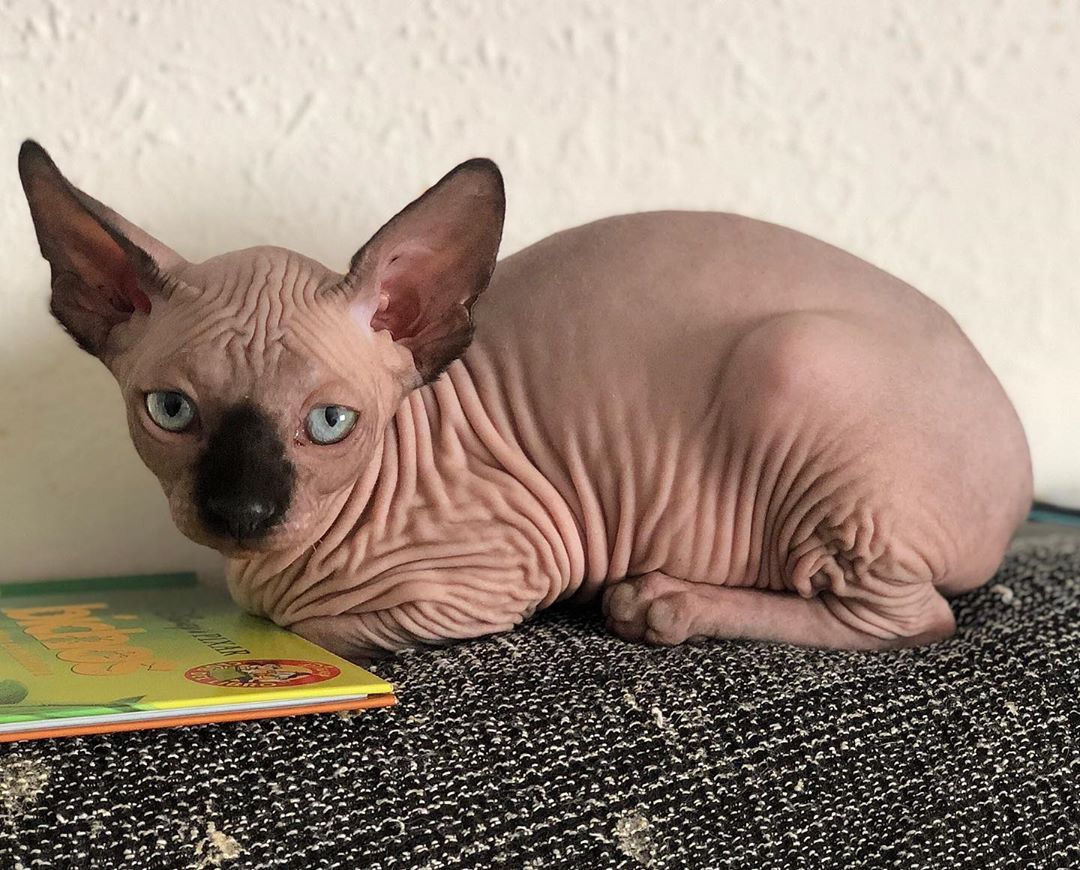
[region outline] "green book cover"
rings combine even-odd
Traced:
[[[193,573],[0,585],[0,740],[26,736],[50,736],[50,732],[77,733],[164,725],[310,711],[326,707],[375,706],[361,702],[381,696],[380,703],[392,701],[390,684],[269,621],[244,613],[223,593],[198,585]]]

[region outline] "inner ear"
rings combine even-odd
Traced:
[[[380,229],[353,258],[345,285],[351,288],[357,316],[368,316],[372,329],[388,331],[394,340],[410,351],[422,382],[430,382],[467,348],[472,336],[471,306],[487,285],[495,265],[502,230],[505,202],[501,173],[491,160],[473,159],[457,167]]]
[[[486,282],[486,277],[478,274],[469,274],[467,267],[468,251],[458,250],[449,243],[438,251],[411,241],[395,252],[378,276],[378,303],[371,319],[373,329],[387,329],[396,341],[408,341],[416,338],[444,312],[438,310],[448,297],[459,300],[459,304],[468,306],[478,293],[474,289],[480,281]],[[438,288],[439,283],[461,283],[460,287],[447,286],[440,288],[442,292],[432,292],[432,288]]]
[[[102,357],[111,329],[137,312],[148,313],[151,309],[151,294],[163,290],[164,268],[183,262],[174,252],[96,200],[69,184],[42,147],[28,140],[19,151],[19,170],[42,254],[50,264],[52,273],[51,311],[84,349]]]
[[[45,257],[62,269],[65,265],[76,276],[89,297],[81,300],[82,306],[93,305],[95,295],[101,294],[105,303],[119,313],[128,314],[135,310],[148,313],[152,307],[149,298],[140,286],[135,261],[137,254],[127,249],[93,217],[86,212],[69,215],[67,250],[53,250]],[[54,241],[50,238],[50,248],[58,248]]]

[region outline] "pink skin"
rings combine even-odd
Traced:
[[[976,588],[993,574],[1032,497],[1030,463],[1022,427],[1000,385],[950,316],[914,289],[850,255],[790,230],[726,214],[670,213],[621,216],[555,235],[493,266],[503,212],[501,181],[492,163],[466,163],[378,232],[343,275],[281,248],[255,248],[193,265],[64,181],[41,150],[29,147],[19,163],[44,254],[54,267],[53,310],[114,373],[128,402],[130,430],[139,454],[160,480],[182,532],[229,555],[229,589],[240,604],[355,660],[413,645],[503,632],[557,600],[601,597],[610,630],[627,639],[673,645],[693,637],[745,638],[825,647],[880,648],[942,640],[955,627],[946,596]],[[293,501],[282,524],[261,540],[238,543],[205,530],[194,507],[194,467],[224,410],[246,399],[272,418],[297,473]],[[152,389],[180,389],[195,401],[200,418],[189,432],[166,433],[147,416],[143,395]],[[313,445],[302,424],[309,409],[329,402],[358,410],[359,424],[343,442]]]

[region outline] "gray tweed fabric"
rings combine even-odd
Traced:
[[[334,715],[0,746],[0,867],[89,868],[560,868],[850,868],[1060,868],[1080,866],[1080,551],[1074,543],[1036,538],[1017,545],[993,584],[956,602],[960,630],[954,639],[934,648],[867,654],[716,642],[665,651],[632,646],[605,636],[596,613],[552,612],[511,634],[443,650],[410,653],[377,669],[401,688],[399,707],[347,717]]]

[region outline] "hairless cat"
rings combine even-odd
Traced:
[[[503,632],[556,601],[600,599],[608,628],[625,639],[668,645],[705,636],[844,648],[880,648],[940,641],[955,630],[948,598],[991,578],[1031,500],[1030,459],[1021,423],[998,381],[949,314],[913,288],[849,254],[791,230],[733,215],[679,212],[626,215],[561,232],[495,264],[505,211],[502,175],[487,159],[464,162],[382,227],[339,273],[288,249],[261,246],[192,263],[66,181],[40,145],[26,142],[18,163],[43,255],[52,266],[52,311],[77,342],[111,369],[123,393],[134,447],[160,481],[181,532],[227,555],[229,591],[240,604],[356,661],[403,647]]]

